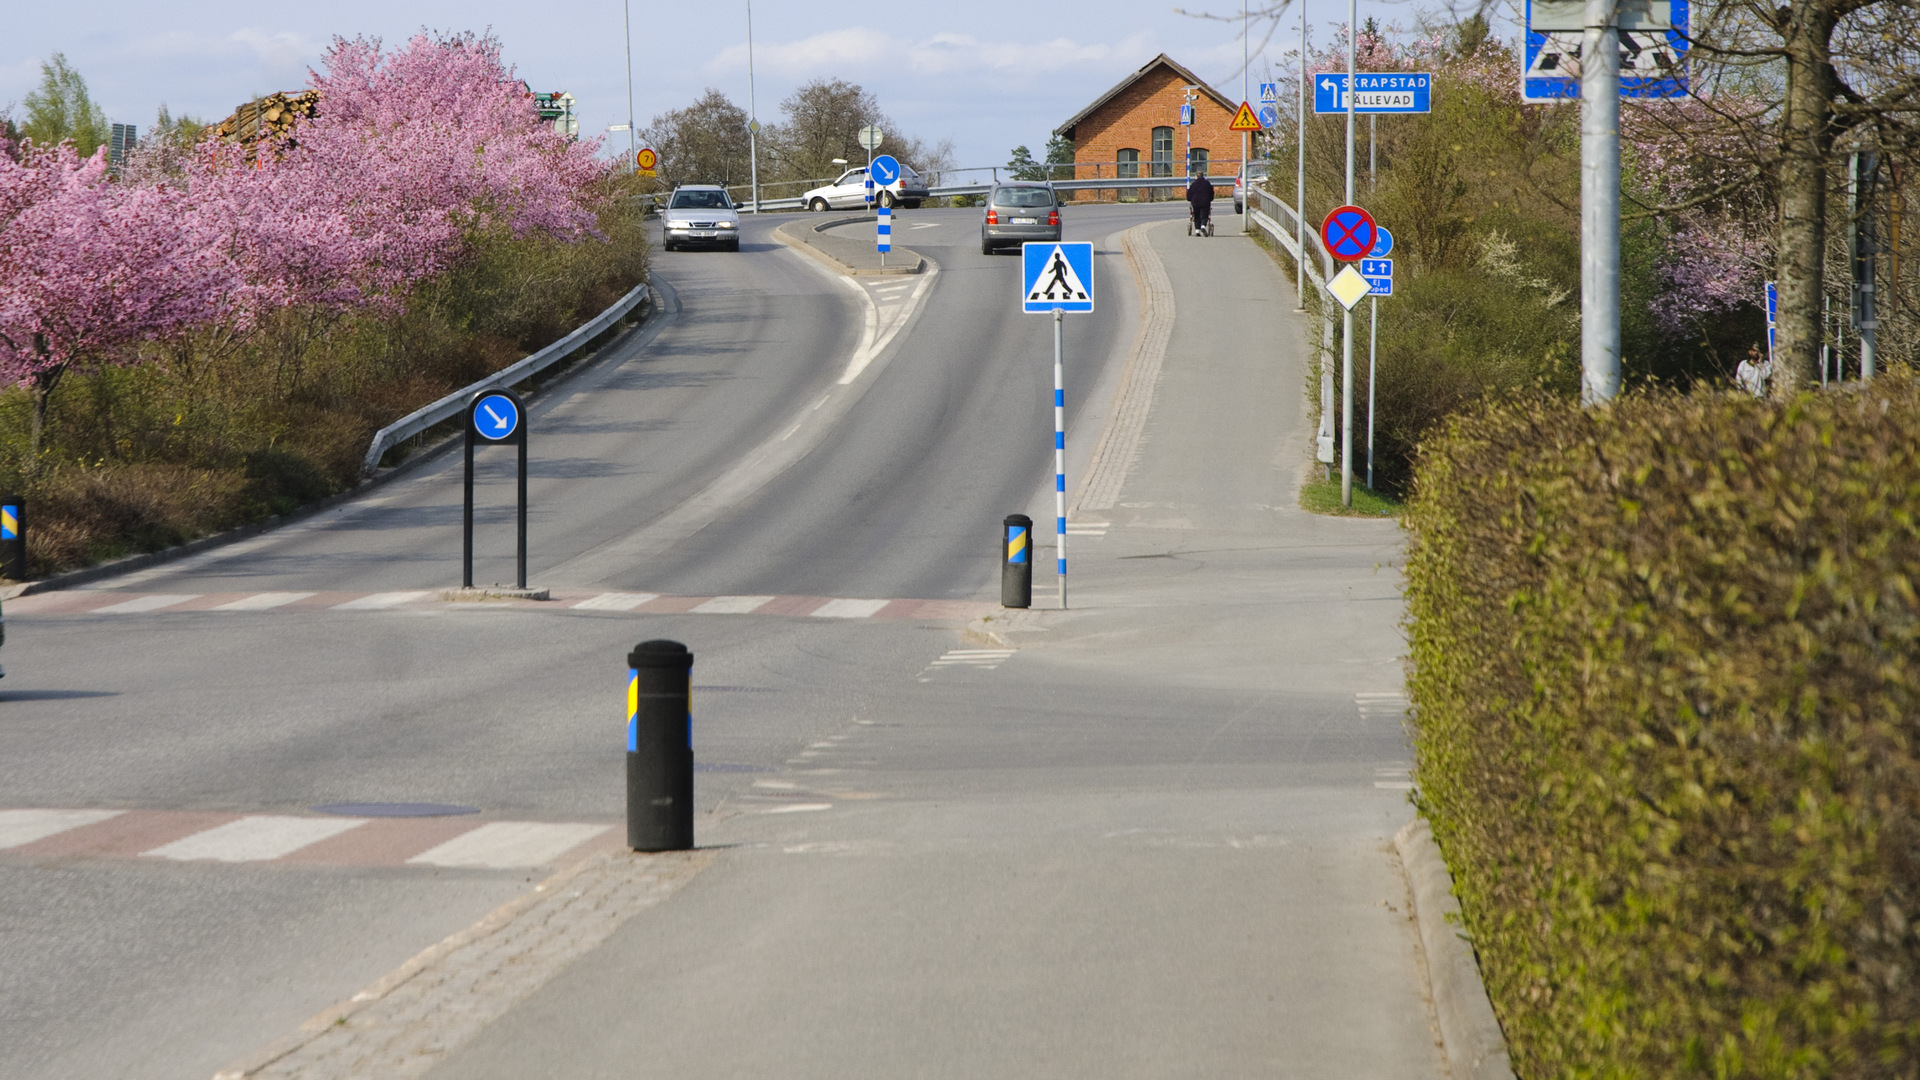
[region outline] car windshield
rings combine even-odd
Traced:
[[[1032,208],[1049,207],[1054,205],[1053,195],[1050,189],[1041,187],[998,188],[993,195],[992,204],[999,207],[1018,208]]]
[[[857,184],[864,182],[866,169],[853,169],[845,173],[836,181],[836,185]]]
[[[674,192],[670,209],[729,209],[731,205],[726,193],[718,190],[683,190]]]

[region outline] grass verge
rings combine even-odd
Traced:
[[[1300,507],[1311,512],[1331,516],[1374,517],[1398,518],[1404,512],[1404,504],[1389,495],[1374,491],[1357,482],[1353,487],[1353,505],[1349,507],[1343,505],[1340,480],[1313,479],[1301,488],[1300,495]]]

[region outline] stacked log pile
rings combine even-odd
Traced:
[[[249,160],[257,151],[257,145],[263,141],[270,141],[277,147],[285,149],[296,145],[293,136],[298,120],[317,116],[320,97],[318,90],[278,92],[241,105],[215,128],[215,132],[221,139],[247,145]]]

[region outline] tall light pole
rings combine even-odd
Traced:
[[[623,0],[624,30],[626,53],[627,92],[629,117],[627,128],[629,136],[629,145],[628,166],[637,172],[636,155],[637,151],[634,121],[632,76],[631,53],[630,0]]]
[[[1582,126],[1581,145],[1582,225],[1582,401],[1589,406],[1613,401],[1620,391],[1620,181],[1619,116],[1620,54],[1616,0],[1586,0],[1581,64]]]
[[[1353,448],[1353,319],[1351,309],[1347,308],[1343,314],[1342,417],[1341,451],[1342,505],[1352,506]],[[1348,70],[1346,114],[1345,203],[1353,206],[1355,195],[1355,157],[1357,1],[1349,0],[1348,47]]]
[[[752,212],[757,214],[759,210],[759,191],[757,175],[757,112],[754,77],[752,32],[751,25],[751,1],[747,0],[746,4],[747,26],[747,37],[749,64],[749,79],[750,121],[749,125],[750,143],[750,173]]]
[[[1300,258],[1296,267],[1296,284],[1297,288],[1296,311],[1304,312],[1305,257],[1305,191],[1306,91],[1308,76],[1306,0],[1299,0],[1300,32],[1299,62],[1301,66],[1297,91],[1296,137],[1297,145],[1296,224],[1296,240]]]
[[[1250,133],[1243,131],[1239,190],[1241,197],[1243,235],[1248,232],[1247,223],[1251,207],[1251,197],[1248,183],[1250,175],[1249,161],[1250,153]],[[1247,0],[1243,0],[1243,103],[1249,102],[1250,68],[1249,9]]]

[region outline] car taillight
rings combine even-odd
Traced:
[[[1050,211],[1048,221],[1048,226],[1058,227],[1060,224],[1060,217],[1057,208]]]
[[[986,224],[991,225],[995,225],[999,224],[997,212],[990,208],[987,213],[986,218]]]

